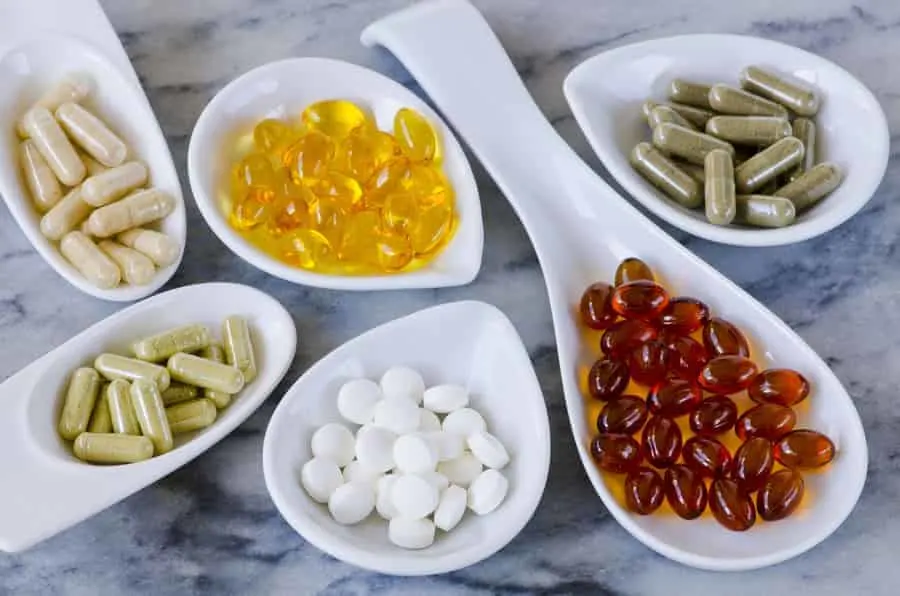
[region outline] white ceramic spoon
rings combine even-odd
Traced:
[[[154,293],[172,277],[180,264],[186,238],[186,216],[180,184],[167,144],[158,123],[117,38],[99,7],[93,0],[73,0],[69,3],[32,0],[10,6],[12,12],[0,26],[0,83],[4,90],[0,100],[0,191],[11,213],[34,248],[66,281],[87,294],[110,301],[134,301]],[[143,160],[149,168],[151,184],[166,191],[176,198],[176,210],[154,227],[168,234],[182,248],[176,262],[158,271],[150,284],[142,286],[122,285],[113,289],[100,289],[88,282],[60,253],[57,246],[46,239],[39,230],[40,215],[34,207],[19,170],[18,143],[13,124],[40,95],[70,72],[87,74],[93,84],[92,94],[84,105],[95,110],[128,144],[131,156]]]
[[[566,403],[577,448],[585,470],[607,508],[630,533],[657,552],[688,565],[715,570],[753,569],[776,563],[805,552],[831,534],[850,513],[859,496],[866,478],[867,450],[862,425],[849,395],[828,367],[803,340],[771,312],[652,224],[619,196],[583,163],[548,123],[527,92],[500,43],[476,9],[463,0],[442,0],[422,3],[370,25],[361,36],[366,45],[382,44],[397,55],[472,148],[510,201],[528,231],[542,266],[551,304]],[[631,255],[649,262],[673,294],[695,295],[708,303],[715,313],[734,322],[751,336],[760,365],[796,368],[809,378],[815,390],[800,418],[799,426],[811,426],[830,435],[838,445],[839,455],[825,473],[806,475],[808,494],[804,510],[783,523],[761,524],[744,534],[729,533],[707,516],[691,523],[666,515],[641,517],[627,512],[613,495],[607,482],[621,483],[621,476],[606,480],[593,463],[587,448],[596,422],[587,417],[579,382],[598,353],[595,335],[588,339],[576,321],[576,306],[585,287],[596,280],[611,280],[618,262]]]
[[[311,367],[285,394],[270,420],[263,446],[263,465],[267,487],[278,509],[287,522],[310,543],[337,558],[364,568],[395,575],[424,575],[448,572],[476,563],[504,547],[529,521],[541,498],[549,471],[550,439],[548,420],[542,392],[527,352],[511,322],[497,308],[481,302],[467,301],[434,306],[375,328],[342,345]],[[389,367],[403,364],[420,370],[428,386],[444,383],[462,384],[470,390],[472,404],[488,421],[488,430],[504,443],[512,459],[503,471],[510,483],[508,495],[500,507],[488,515],[478,516],[469,511],[458,526],[449,534],[439,532],[433,545],[421,551],[403,550],[388,541],[387,523],[374,512],[364,524],[343,527],[332,519],[326,506],[313,501],[300,485],[300,468],[311,458],[310,439],[315,429],[329,422],[343,422],[335,403],[338,390],[348,380],[363,377],[377,381]]]
[[[92,326],[0,384],[0,475],[4,488],[0,493],[0,550],[12,552],[22,551],[106,508],[192,460],[231,432],[258,408],[284,376],[295,354],[296,332],[292,318],[280,303],[263,292],[240,284],[208,283],[173,290],[133,305]],[[252,330],[259,373],[207,429],[196,433],[177,436],[175,450],[136,464],[113,466],[90,465],[77,460],[57,433],[58,414],[70,373],[79,366],[89,366],[95,356],[106,351],[128,354],[131,341],[173,327],[194,322],[205,323],[219,338],[222,319],[235,313],[247,318]]]

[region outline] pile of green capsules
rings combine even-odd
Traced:
[[[638,173],[682,206],[692,209],[704,207],[707,220],[716,225],[741,224],[765,228],[782,227],[793,223],[798,213],[811,208],[840,185],[843,175],[841,167],[831,162],[816,163],[817,129],[814,119],[821,105],[821,97],[814,89],[757,66],[749,66],[740,75],[740,89],[723,83],[710,85],[678,79],[669,84],[669,103],[644,102],[643,111],[652,130],[652,143],[641,142],[633,150],[629,160]]]
[[[106,352],[95,359],[92,367],[80,367],[71,375],[58,424],[58,433],[65,441],[73,441],[74,456],[84,461],[99,464],[121,464],[139,462],[171,451],[174,446],[173,436],[206,428],[216,420],[218,411],[228,406],[245,385],[256,377],[257,368],[249,326],[245,319],[233,315],[224,320],[222,344],[215,343],[209,328],[199,324],[186,325],[134,342],[131,347],[134,358]]]

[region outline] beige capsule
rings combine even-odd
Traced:
[[[244,378],[240,370],[231,366],[214,362],[195,355],[183,353],[174,354],[169,360],[167,367],[172,378],[178,381],[230,394],[238,393],[244,387]]]
[[[79,157],[80,157],[85,165],[87,172],[87,177],[95,176],[108,170],[109,169],[98,162],[84,151],[78,150]]]
[[[170,385],[166,390],[161,393],[164,405],[167,407],[179,403],[192,400],[197,398],[199,394],[199,388],[192,385],[176,382]]]
[[[228,364],[240,370],[246,383],[250,382],[257,377],[257,368],[250,328],[245,318],[238,316],[230,316],[223,322],[223,343]]]
[[[46,108],[38,107],[30,110],[25,116],[24,123],[29,136],[59,181],[68,186],[75,186],[83,180],[86,174],[86,168],[69,139],[51,113]]]
[[[130,391],[130,383],[122,379],[116,379],[111,381],[106,390],[106,398],[110,414],[113,431],[119,434],[140,435],[140,428],[131,402]]]
[[[100,387],[88,427],[87,432],[94,433],[108,433],[113,432],[111,417],[107,399],[106,387]]]
[[[777,228],[784,227],[793,223],[796,217],[796,209],[790,200],[775,196],[759,195],[736,195],[736,211],[735,222],[756,227],[769,228]]]
[[[780,175],[789,171],[803,160],[804,150],[802,142],[793,137],[787,137],[775,143],[738,166],[735,172],[735,179],[738,191],[742,194],[752,194]]]
[[[158,334],[140,339],[132,344],[132,350],[136,357],[142,360],[155,362],[165,360],[179,352],[195,352],[210,345],[212,339],[210,331],[204,324],[189,324],[170,329]]]
[[[89,177],[82,184],[82,196],[84,201],[95,207],[101,207],[121,198],[133,190],[144,185],[148,179],[148,169],[141,161],[131,161]]]
[[[783,118],[764,116],[715,116],[708,121],[706,127],[706,133],[734,144],[761,147],[770,145],[781,139],[792,135],[792,126],[790,122]]]
[[[144,254],[152,260],[158,267],[162,268],[171,265],[177,261],[180,251],[178,243],[165,234],[152,230],[141,228],[135,228],[121,233],[116,236],[117,241]]]
[[[122,464],[135,463],[153,458],[154,452],[154,444],[148,437],[123,434],[97,433],[83,433],[74,440],[73,451],[76,457],[86,462],[100,464]]]
[[[798,212],[809,208],[835,190],[841,183],[843,179],[843,173],[839,165],[829,162],[824,162],[814,166],[798,178],[777,190],[776,195],[790,200]]]
[[[232,399],[232,395],[221,391],[217,391],[209,388],[203,388],[203,395],[211,400],[219,410],[228,406]],[[221,345],[216,344],[212,344],[200,351],[199,355],[203,358],[218,363],[225,363],[225,352]]]
[[[672,101],[708,110],[712,109],[709,102],[709,92],[712,86],[677,78],[672,80],[669,86],[669,99]]]
[[[137,286],[147,285],[153,281],[156,271],[156,267],[148,257],[137,251],[110,240],[103,240],[98,243],[98,247],[119,267],[122,276],[127,283]]]
[[[137,380],[145,380],[155,383],[161,392],[167,389],[172,381],[167,368],[155,364],[111,353],[103,353],[94,360],[94,368],[109,380],[121,379],[133,382]]]
[[[121,281],[121,273],[119,268],[113,260],[95,244],[92,239],[79,231],[72,231],[65,235],[60,242],[60,252],[91,284],[102,289],[111,289],[117,287]]]
[[[755,116],[773,116],[787,119],[788,114],[784,107],[769,100],[740,89],[721,84],[712,85],[709,95],[710,103],[713,109],[724,114]]]
[[[115,167],[120,165],[125,161],[128,151],[126,144],[114,133],[107,126],[101,119],[77,103],[67,102],[57,108],[55,114],[57,119],[68,135],[86,152],[106,167]]]
[[[661,151],[671,156],[677,157],[694,164],[703,165],[707,154],[714,149],[721,149],[733,156],[735,152],[733,146],[726,142],[706,134],[691,130],[668,123],[664,123],[654,129],[652,137],[653,145]]]
[[[630,157],[630,163],[637,172],[649,182],[683,206],[689,208],[697,208],[702,202],[702,193],[699,183],[680,168],[670,159],[649,143],[644,142],[638,144],[633,150]]]
[[[50,240],[58,241],[69,232],[79,227],[92,213],[93,208],[82,200],[80,186],[71,190],[52,208],[42,218],[40,222],[40,228],[43,235]]]
[[[650,127],[655,128],[663,123],[670,123],[690,129],[695,131],[695,127],[690,122],[669,106],[661,105],[653,109],[648,120]]]
[[[65,440],[73,440],[80,434],[87,430],[101,384],[100,376],[95,369],[87,367],[83,367],[78,369],[73,373],[68,386],[60,416],[58,426],[59,435]]]
[[[175,209],[175,200],[170,194],[158,189],[148,189],[135,192],[119,201],[100,208],[93,212],[88,220],[88,226],[94,236],[105,238],[136,227],[144,225],[168,216]]]
[[[165,409],[157,384],[141,379],[133,381],[130,389],[132,406],[143,435],[151,440],[156,454],[163,454],[169,452],[173,447],[174,443],[171,429],[166,416]]]
[[[751,92],[769,99],[786,107],[798,115],[808,117],[814,116],[818,111],[821,103],[821,99],[814,89],[807,84],[794,80],[790,80],[788,76],[782,76],[772,71],[756,66],[749,66],[743,70],[740,76],[741,87]]]
[[[179,434],[202,429],[211,425],[217,417],[217,408],[210,399],[202,398],[166,407],[166,415],[173,434]]]
[[[693,124],[698,130],[703,130],[708,120],[715,115],[712,111],[674,102],[667,104],[667,105]]]
[[[725,151],[717,149],[707,153],[705,164],[705,211],[707,219],[710,223],[717,225],[729,225],[736,215],[734,169],[731,155]]]
[[[20,146],[20,162],[26,186],[33,201],[39,212],[44,213],[48,211],[59,202],[63,195],[62,189],[56,176],[42,156],[33,141],[29,139],[22,142]]]
[[[92,87],[92,82],[88,76],[80,73],[74,73],[68,75],[55,86],[38,99],[29,109],[38,107],[45,108],[52,113],[61,105],[67,102],[80,102],[90,94]],[[21,137],[28,137],[28,132],[25,126],[24,115],[17,123],[17,131]]]

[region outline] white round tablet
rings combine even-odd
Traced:
[[[487,427],[485,420],[479,412],[472,408],[466,407],[454,411],[447,415],[443,422],[442,429],[446,432],[454,433],[463,437],[467,437],[474,433],[486,431]]]
[[[355,453],[359,463],[369,469],[386,472],[394,467],[393,454],[393,446],[396,439],[396,434],[385,428],[366,424],[357,431],[355,446]]]
[[[470,435],[467,440],[467,444],[473,455],[487,467],[497,469],[501,469],[508,463],[510,458],[506,449],[498,439],[486,431],[483,431]]]
[[[333,518],[339,523],[345,525],[352,525],[360,522],[368,516],[373,510],[375,503],[374,489],[371,483],[355,481],[341,485],[333,492],[328,502],[328,508]]]
[[[446,532],[451,531],[461,520],[465,512],[467,505],[467,490],[457,485],[450,485],[441,495],[438,506],[434,515],[434,522],[435,526]]]
[[[339,423],[327,423],[314,432],[311,439],[311,449],[314,456],[329,459],[341,466],[345,466],[353,459],[355,452],[355,442],[352,432],[346,427]]]
[[[442,431],[432,431],[424,434],[437,453],[439,461],[446,461],[457,458],[464,452],[465,446],[465,442],[463,436]]]
[[[408,518],[400,516],[390,520],[388,533],[390,541],[401,548],[412,549],[420,549],[428,547],[434,542],[435,526],[431,520],[427,519]]]
[[[449,481],[446,476],[436,471],[433,471],[424,473],[418,475],[426,480],[436,488],[440,492],[447,488],[449,485]]]
[[[471,482],[482,472],[483,467],[481,462],[471,453],[466,452],[455,459],[439,463],[437,467],[437,471],[447,477],[451,483],[464,487],[468,487]]]
[[[383,471],[376,468],[371,468],[364,465],[359,460],[353,460],[343,468],[343,472],[344,482],[358,481],[367,482],[374,484],[383,475]]]
[[[376,484],[376,503],[375,505],[377,513],[385,520],[390,520],[397,516],[397,510],[393,503],[391,491],[393,484],[396,480],[397,476],[393,474],[388,474],[379,478]]]
[[[428,515],[434,511],[438,503],[439,495],[437,488],[423,478],[416,475],[405,474],[398,476],[390,488],[392,501],[399,515],[403,517],[414,518],[420,518]]]
[[[468,486],[467,506],[479,515],[484,515],[496,509],[504,499],[508,490],[508,481],[502,473],[494,469],[486,469]]]
[[[425,388],[424,380],[419,372],[409,367],[403,366],[395,366],[388,369],[383,375],[380,381],[380,387],[385,397],[402,397],[414,401],[417,405],[422,403],[423,395]]]
[[[441,422],[437,415],[429,410],[424,408],[419,408],[419,425],[417,430],[424,432],[441,430]]]
[[[429,440],[418,432],[400,436],[395,442],[393,448],[393,456],[396,468],[402,473],[418,474],[433,471],[438,463],[438,454]]]
[[[301,484],[312,499],[320,503],[327,503],[332,493],[344,483],[340,468],[333,461],[322,458],[314,457],[304,464],[301,470]]]
[[[432,387],[426,390],[424,394],[424,407],[436,413],[445,414],[466,406],[469,400],[468,390],[460,385],[446,384]]]
[[[337,401],[337,407],[339,412],[344,418],[353,423],[362,425],[371,423],[375,405],[383,396],[379,385],[370,379],[361,378],[352,380],[344,384],[338,392]]]
[[[403,434],[415,431],[418,427],[420,418],[417,405],[406,397],[385,397],[375,405],[373,417],[373,425],[386,428],[397,434]]]

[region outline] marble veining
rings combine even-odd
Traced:
[[[897,438],[900,343],[900,268],[896,267],[900,216],[900,161],[895,144],[886,178],[874,199],[852,220],[823,237],[793,246],[757,250],[720,246],[671,230],[677,238],[784,318],[828,361],[854,398],[867,431],[871,459],[867,485],[855,512],[829,540],[801,557],[767,570],[725,575],[692,570],[658,556],[630,537],[605,511],[578,464],[565,414],[547,299],[535,255],[511,208],[476,164],[485,217],[486,247],[481,274],[471,286],[444,290],[359,294],[302,288],[272,278],[239,261],[206,228],[192,202],[187,205],[190,231],[185,262],[168,287],[212,280],[243,282],[269,292],[287,306],[299,326],[299,352],[285,381],[260,411],[228,438],[183,469],[69,531],[21,555],[0,555],[0,594],[410,594],[785,594],[802,595],[893,594],[900,579],[895,549],[900,540],[900,443]],[[511,317],[532,353],[550,410],[553,441],[552,469],[545,497],[533,520],[509,546],[489,560],[459,572],[435,578],[397,579],[366,572],[336,561],[303,542],[279,517],[265,490],[260,464],[264,428],[281,394],[305,368],[337,345],[374,325],[432,304],[475,297],[496,304]],[[727,32],[757,35],[794,44],[825,56],[851,71],[876,93],[896,134],[900,120],[900,3],[881,0],[810,0],[747,2],[680,0],[632,2],[475,0],[501,38],[545,114],[591,164],[598,166],[568,111],[560,87],[570,68],[600,50],[655,37],[698,32]],[[220,0],[216,2],[162,2],[151,0],[103,0],[103,4],[139,74],[168,139],[186,191],[185,152],[192,125],[211,96],[234,76],[270,60],[302,55],[335,57],[375,68],[420,91],[394,59],[359,45],[358,34],[369,21],[407,4],[408,0]],[[76,293],[34,253],[8,213],[0,208],[0,380],[74,334],[121,307]]]

